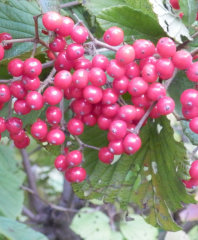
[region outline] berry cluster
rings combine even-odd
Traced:
[[[72,135],[80,142],[79,136],[84,132],[84,125],[93,126],[97,124],[99,128],[108,132],[107,137],[109,144],[99,150],[98,156],[100,161],[107,164],[113,163],[114,155],[135,154],[141,148],[141,140],[138,135],[141,127],[145,124],[148,117],[155,118],[172,113],[175,107],[174,99],[166,95],[166,82],[174,77],[175,68],[187,71],[187,77],[194,82],[198,81],[197,73],[198,63],[192,63],[192,55],[185,50],[177,51],[175,42],[166,36],[158,40],[156,47],[151,41],[143,39],[136,40],[132,45],[124,44],[124,34],[123,30],[115,26],[108,29],[104,34],[103,38],[104,42],[95,41],[96,45],[104,45],[115,52],[115,58],[110,60],[105,55],[96,54],[91,61],[84,56],[86,51],[85,47],[87,39],[93,37],[87,28],[81,22],[74,25],[74,21],[68,17],[64,17],[55,12],[46,12],[41,19],[46,30],[41,31],[47,34],[50,30],[55,38],[50,42],[47,52],[49,58],[54,60],[54,67],[45,81],[41,83],[39,76],[42,71],[42,63],[32,56],[24,61],[18,58],[11,60],[8,65],[8,71],[14,77],[10,84],[0,84],[0,109],[8,101],[14,100],[13,108],[16,114],[25,115],[33,111],[42,109],[46,105],[45,119],[38,119],[31,127],[31,135],[39,141],[48,143],[52,145],[65,145],[68,139],[68,135]],[[55,167],[60,171],[65,172],[66,179],[71,182],[82,182],[86,177],[86,170],[80,166],[83,158],[81,150],[68,151],[66,147],[64,152],[55,159]],[[0,118],[0,133],[6,130],[10,133],[10,137],[17,148],[26,148],[29,144],[29,138],[23,128],[21,119],[14,117],[9,117],[8,119]],[[198,112],[198,107],[196,101],[198,94],[193,88],[190,93],[183,93],[181,97],[185,115],[192,119],[192,112]],[[66,123],[64,119],[64,107],[60,108],[65,98],[71,101],[70,108],[73,112],[73,117]],[[3,59],[4,51],[9,46],[4,44],[0,48],[0,59]],[[4,39],[11,39],[4,32]],[[125,96],[130,96],[131,101]]]

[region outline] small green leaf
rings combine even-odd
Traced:
[[[0,200],[0,215],[3,215],[10,218],[16,218],[21,212],[23,204],[24,197],[23,192],[20,188],[24,180],[25,175],[24,174],[19,168],[17,164],[15,159],[14,154],[13,148],[6,146],[0,145],[0,191],[1,195]]]
[[[169,3],[167,4],[165,4],[163,0],[150,0],[148,1],[152,4],[153,10],[157,16],[158,18],[159,23],[163,29],[170,37],[174,38],[177,42],[182,43],[182,37],[186,37],[187,39],[192,40],[188,30],[184,24],[183,24],[181,19],[173,13]]]
[[[47,240],[47,239],[44,235],[40,233],[35,231],[26,225],[18,222],[14,220],[9,219],[4,217],[0,217],[0,233],[7,237],[10,240]]]
[[[198,9],[198,7],[197,0],[180,0],[179,3],[181,11],[182,12],[184,13],[182,20],[185,24],[187,27],[191,27],[194,22],[195,22]]]

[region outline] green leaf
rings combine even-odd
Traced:
[[[26,225],[18,222],[14,220],[9,219],[4,217],[0,217],[0,233],[4,235],[11,240],[47,240],[47,239],[44,235],[40,233],[35,231]]]
[[[125,34],[125,41],[129,41],[130,42],[132,41],[132,37],[137,39],[142,38],[150,39],[151,40],[155,41],[159,38],[165,34],[157,22],[151,17],[145,14],[141,11],[140,10],[136,10],[128,6],[115,6],[117,7],[113,7],[105,9],[98,15],[97,16],[97,20],[104,31],[105,30],[115,25],[123,29],[123,30]]]
[[[180,176],[184,174],[179,167],[186,158],[186,151],[183,144],[175,141],[173,137],[173,131],[168,120],[164,116],[162,118],[148,122],[141,132],[142,145],[141,150],[131,156],[123,155],[114,165],[106,165],[100,162],[96,151],[85,148],[84,155],[86,160],[84,166],[87,171],[88,179],[82,183],[78,184],[72,184],[76,193],[80,198],[89,199],[95,198],[102,199],[106,202],[114,203],[115,201],[119,202],[122,208],[127,209],[130,203],[133,202],[139,206],[143,214],[144,210],[149,213],[146,220],[153,225],[168,230],[175,231],[179,229],[178,225],[174,221],[171,214],[181,208],[183,203],[188,203],[194,201],[192,197],[186,193],[185,187],[181,181]],[[106,134],[95,127],[86,129],[86,135],[81,136],[82,141],[88,144],[100,146],[107,146]]]
[[[90,208],[82,208],[75,216],[72,221],[71,228],[75,233],[79,235],[85,240],[102,240],[100,239],[110,240],[111,233],[111,229],[109,225],[109,218],[103,213],[94,209]]]
[[[37,1],[40,6],[43,13],[50,11],[58,11],[59,7],[59,0],[37,0]]]
[[[193,227],[189,232],[188,235],[190,239],[191,240],[197,240],[198,232],[198,226]]]
[[[163,0],[150,0],[148,1],[152,4],[153,10],[157,16],[158,18],[159,23],[163,29],[170,37],[174,38],[177,42],[181,43],[183,42],[182,38],[185,37],[190,40],[192,40],[192,39],[187,28],[186,27],[182,22],[182,20],[172,12],[172,9],[169,4],[166,5]]]
[[[141,216],[135,215],[129,215],[134,219],[131,221],[125,222],[121,222],[120,227],[121,232],[124,236],[126,239],[135,240],[157,240],[158,232],[159,234],[158,229],[153,227],[144,221],[144,220]]]
[[[16,218],[21,212],[23,204],[24,197],[23,192],[20,188],[24,180],[25,175],[24,174],[19,168],[17,164],[15,159],[14,154],[13,148],[7,146],[1,145],[0,146],[0,191],[1,195],[0,200],[0,215],[3,215],[10,218]]]
[[[9,0],[11,1],[0,2],[0,32],[7,32],[11,34],[13,38],[13,39],[24,38],[31,38],[35,36],[34,23],[33,16],[39,15],[41,12],[36,1],[35,0],[31,1],[19,0],[21,1],[15,0]],[[31,51],[33,47],[33,43],[28,42],[26,43],[19,43],[13,44],[13,46],[10,50],[6,51],[4,60],[18,56]],[[43,27],[42,28],[41,18],[39,18],[39,32],[40,34]],[[47,38],[43,35],[41,35],[41,38],[43,39]]]
[[[180,0],[179,3],[181,11],[182,12],[184,13],[182,20],[185,24],[187,27],[191,27],[194,22],[195,22],[198,9],[197,0]]]

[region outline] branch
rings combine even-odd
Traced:
[[[4,46],[7,44],[12,43],[17,43],[30,42],[34,42],[35,40],[35,38],[21,38],[23,39],[18,39],[4,40],[0,43]]]
[[[31,164],[30,163],[28,154],[26,150],[25,149],[21,149],[20,151],[22,156],[24,168],[27,175],[27,178],[29,186],[32,191],[38,195],[36,184],[36,182],[31,168]],[[43,204],[42,201],[41,201],[33,195],[30,196],[32,196],[31,199],[33,205],[36,211],[38,212],[43,208]]]
[[[40,93],[44,90],[45,87],[49,85],[52,81],[52,79],[56,72],[56,70],[57,69],[53,68],[46,79],[42,82],[42,84],[38,90],[39,94]]]
[[[191,40],[186,40],[186,41],[179,45],[178,44],[177,51],[183,49],[181,48],[185,48],[185,46],[189,43],[193,41]],[[197,36],[198,38],[198,32],[196,32],[191,36],[193,39],[194,40]]]
[[[81,2],[79,1],[74,1],[70,2],[63,4],[60,5],[61,8],[67,8],[79,5],[81,5]]]
[[[80,146],[80,148],[88,148],[93,149],[99,151],[100,149],[101,148],[97,147],[83,143],[80,139],[79,137],[75,136],[76,141],[77,141]]]
[[[24,206],[22,212],[22,213],[28,217],[30,219],[35,222],[39,221],[38,220],[38,218],[31,210]]]

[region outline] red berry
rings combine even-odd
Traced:
[[[133,104],[137,107],[144,108],[148,108],[151,104],[151,102],[148,97],[144,94],[140,95],[142,96],[134,97],[132,96],[131,100]]]
[[[27,104],[25,100],[21,99],[23,100],[18,99],[20,100],[16,100],[14,104],[14,109],[16,113],[16,114],[21,115],[25,115],[29,113],[30,113],[31,109]]]
[[[112,154],[108,148],[109,147],[104,147],[100,149],[98,154],[99,160],[106,164],[111,164],[111,163],[114,159],[114,155]]]
[[[80,44],[84,43],[87,39],[89,34],[87,30],[84,26],[80,26],[78,25],[74,27],[71,33],[71,39],[75,42],[79,44]]]
[[[140,69],[138,64],[134,62],[131,63],[126,66],[126,70],[125,75],[130,79],[137,77],[141,76],[140,75]]]
[[[128,91],[132,96],[137,97],[145,93],[146,93],[146,92],[148,88],[148,84],[147,82],[142,79],[144,78],[139,77],[135,77],[137,78],[134,78],[129,82],[128,87]]]
[[[198,62],[195,62],[191,64],[188,69],[186,73],[189,80],[193,82],[198,82]]]
[[[58,52],[63,51],[66,45],[66,40],[62,37],[58,36],[60,37],[55,37],[53,41],[49,43],[49,48],[54,52]]]
[[[68,46],[66,51],[68,60],[74,60],[83,56],[84,52],[84,49],[82,45],[75,43],[73,43],[69,45]]]
[[[151,119],[155,119],[160,117],[160,114],[158,110],[157,106],[156,104],[150,113],[149,116]]]
[[[74,66],[72,67],[76,70],[81,69],[90,70],[92,67],[92,62],[88,59],[86,59],[86,58],[82,56],[82,57],[79,58],[73,61]]]
[[[189,108],[182,107],[182,112],[183,116],[187,119],[191,119],[197,117],[198,117],[198,107],[193,107],[189,109]]]
[[[73,63],[68,59],[67,55],[66,50],[62,51],[58,54],[58,55],[55,61],[54,66],[57,71],[66,70],[70,71],[73,66]]]
[[[179,1],[180,0],[170,0],[170,3],[173,8],[178,10],[179,8],[180,10]]]
[[[110,118],[111,118],[115,117],[119,109],[119,105],[116,103],[115,103],[111,105],[103,105],[102,108],[102,113],[105,117]]]
[[[14,81],[16,82],[12,82],[10,86],[10,91],[12,95],[18,99],[24,99],[26,97],[27,93],[26,88],[25,90],[21,81]]]
[[[151,64],[155,66],[157,61],[157,60],[158,59],[153,56],[149,56],[151,57],[147,57],[140,60],[139,65],[141,71],[146,64]]]
[[[66,159],[67,165],[72,167],[73,166],[77,166],[82,163],[82,158],[83,158],[82,154],[79,150],[75,150],[70,152],[66,155]]]
[[[16,117],[13,117],[9,118],[6,122],[6,129],[10,132],[8,133],[15,134],[19,133],[19,132],[22,128],[23,125],[22,120]]]
[[[124,150],[122,140],[112,140],[114,141],[110,141],[108,147],[110,152],[115,155],[120,155],[124,153]]]
[[[5,32],[1,33],[0,34],[0,43],[4,40],[11,40],[12,38],[12,37],[9,33]],[[8,43],[3,46],[3,47],[5,50],[9,50],[12,46],[12,43]]]
[[[4,84],[0,84],[0,103],[4,103],[9,101],[11,97],[10,90],[8,86]]]
[[[192,63],[192,57],[190,53],[188,51],[184,50],[179,50],[181,51],[177,51],[174,55],[172,59],[173,63],[175,66],[176,67],[179,69],[183,70],[189,68]]]
[[[97,120],[98,127],[103,130],[108,130],[110,125],[112,121],[112,119],[110,118],[105,117],[104,115],[100,115]]]
[[[78,99],[73,101],[71,106],[74,113],[76,113],[76,115],[86,115],[90,113],[91,113],[92,109],[93,109],[93,105],[88,102],[84,99]]]
[[[90,70],[89,75],[89,81],[95,86],[99,87],[104,85],[105,83],[106,85],[106,80],[107,78],[105,73],[102,69],[97,67],[94,67]]]
[[[29,91],[26,97],[26,100],[27,104],[31,109],[35,110],[39,110],[43,107],[44,103],[42,95],[39,92],[35,91],[31,91],[30,93]]]
[[[125,105],[119,108],[117,116],[122,120],[128,122],[130,122],[135,119],[136,115],[136,108],[134,106],[130,105]]]
[[[102,89],[98,87],[96,87],[92,85],[89,85],[85,87],[83,91],[83,95],[85,99],[89,102],[93,104],[99,103],[102,99],[103,95]]]
[[[164,86],[160,83],[151,83],[153,84],[149,85],[147,92],[147,96],[150,100],[155,101],[156,101],[165,96],[166,94],[166,90]]]
[[[74,23],[74,22],[71,18],[67,17],[62,17],[62,21],[61,25],[57,28],[56,27],[55,32],[59,35],[63,37],[69,36],[71,33],[73,29]]]
[[[72,79],[73,86],[79,88],[85,88],[88,84],[88,72],[84,69],[80,69],[76,70],[73,74]]]
[[[16,58],[12,60],[8,63],[8,71],[12,76],[17,77],[22,75],[23,73],[23,61],[21,59],[17,58]]]
[[[37,90],[40,86],[40,79],[38,77],[30,78],[27,76],[23,76],[21,81],[23,86],[26,90],[30,90],[32,91]]]
[[[10,134],[10,137],[13,141],[18,142],[24,141],[25,137],[26,139],[26,134],[24,130],[23,129],[21,130],[16,134]]]
[[[61,89],[67,89],[72,83],[72,77],[70,72],[66,70],[61,70],[63,71],[59,71],[55,76],[54,81],[54,86]]]
[[[44,101],[50,105],[55,105],[59,103],[60,103],[61,99],[62,101],[63,95],[63,94],[61,90],[55,87],[51,86],[49,87],[44,91],[43,96]]]
[[[94,126],[97,122],[97,121],[96,117],[92,114],[88,114],[82,117],[82,119],[84,124],[88,126]]]
[[[95,55],[92,60],[92,66],[98,68],[100,68],[104,71],[106,71],[107,67],[109,63],[109,61],[107,57],[103,55],[97,54],[99,55]]]
[[[189,172],[189,173],[191,177],[192,178],[197,180],[198,178],[198,160],[195,160],[191,165]]]
[[[45,28],[50,31],[55,31],[55,30],[60,28],[63,20],[62,16],[58,13],[56,12],[50,11],[46,13],[45,13],[42,18],[42,21]]]
[[[31,134],[34,138],[39,139],[44,139],[47,135],[48,131],[47,124],[43,121],[39,119],[31,126]]]
[[[156,64],[156,68],[157,72],[158,73],[160,78],[164,80],[166,80],[172,77],[174,72],[174,66],[171,60],[171,59],[166,58],[162,58],[158,60]]]
[[[63,131],[59,129],[55,128],[57,129],[53,129],[49,131],[47,135],[47,139],[48,143],[55,145],[62,145],[64,143],[65,139],[65,135]]]
[[[188,108],[189,109],[195,106],[198,107],[198,91],[194,89],[187,89],[185,90],[184,90],[180,97],[180,101],[184,108]]]
[[[62,114],[61,109],[55,106],[50,106],[52,107],[48,107],[46,112],[46,116],[48,123],[52,124],[53,125],[59,124],[62,118]]]
[[[131,63],[135,58],[135,53],[134,48],[130,45],[125,45],[121,47],[116,53],[116,54],[115,58],[120,65],[125,65]]]
[[[135,107],[136,114],[135,115],[134,121],[138,121],[142,118],[145,113],[145,110],[144,109],[139,107]]]
[[[148,63],[149,64],[145,64],[142,70],[142,76],[145,81],[150,83],[155,82],[157,81],[158,77],[158,76],[155,65]]]
[[[160,38],[157,43],[156,48],[157,46],[157,50],[159,54],[162,58],[168,58],[173,56],[176,52],[176,45],[173,40],[167,37],[162,37],[164,38]]]
[[[115,137],[117,139],[121,139],[126,135],[127,129],[127,125],[125,121],[121,120],[114,120],[110,125],[109,130]]]
[[[30,139],[26,134],[22,141],[14,141],[14,144],[16,148],[22,149],[27,147],[30,143]]]
[[[66,157],[64,155],[61,155],[57,156],[54,162],[54,165],[57,170],[62,172],[66,170],[68,167],[68,165],[66,161]]]
[[[129,154],[133,154],[137,152],[140,149],[141,145],[141,140],[139,136],[135,134],[131,133],[127,134],[123,141],[123,145],[125,153]]]
[[[186,188],[193,188],[197,186],[198,186],[198,180],[196,179],[190,178],[192,179],[186,180],[182,180],[182,181],[184,184]]]
[[[198,117],[196,117],[191,120],[190,121],[189,126],[190,128],[193,132],[198,134]]]
[[[40,61],[38,59],[34,58],[29,58],[25,60],[23,64],[23,74],[31,78],[37,77],[41,73],[42,69],[42,65]]]
[[[86,178],[86,170],[84,168],[80,167],[72,167],[74,168],[70,168],[65,172],[65,176],[67,180],[67,181],[72,182],[76,182],[78,183],[84,181]]]
[[[116,103],[118,99],[118,94],[115,92],[116,91],[110,88],[106,88],[108,89],[104,89],[103,92],[102,103],[105,104],[110,105]]]
[[[118,94],[122,95],[126,93],[128,88],[129,81],[127,77],[125,76],[122,77],[117,79],[114,79],[113,84],[113,88]]]
[[[107,30],[105,32],[103,36],[103,41],[112,46],[116,46],[121,44],[124,40],[124,33],[122,29],[118,27],[114,26],[115,27],[111,27]]]
[[[167,115],[173,112],[175,107],[175,103],[173,99],[170,97],[164,96],[166,97],[161,98],[158,102],[157,104],[157,108],[159,112],[159,114],[163,115]]]
[[[76,118],[73,118],[69,120],[67,124],[67,128],[70,134],[75,135],[80,135],[82,134],[84,130],[84,126],[82,121]]]
[[[109,64],[107,68],[107,71],[108,75],[114,78],[122,78],[120,77],[124,76],[125,72],[125,67],[119,65],[117,61],[115,60],[110,60]]]
[[[133,47],[135,51],[135,55],[136,59],[140,59],[145,58],[151,56],[155,53],[155,47],[153,43],[151,41],[143,39],[139,39],[134,42]]]
[[[0,133],[4,132],[6,129],[6,122],[4,118],[2,117],[0,117]]]
[[[2,45],[0,45],[0,62],[4,57],[4,47],[3,49]]]

